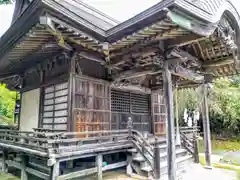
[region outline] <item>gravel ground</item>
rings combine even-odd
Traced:
[[[185,180],[237,180],[237,175],[235,171],[231,171],[222,169],[216,168],[211,169],[211,170],[203,168],[200,164],[192,164],[189,168],[187,172],[187,173],[184,174],[182,179]]]
[[[237,177],[236,172],[222,169],[214,168],[211,170],[203,168],[200,164],[191,164],[188,169],[186,173],[182,175],[182,178],[178,180],[238,180]],[[105,171],[103,179],[106,180],[136,180],[136,179],[126,176],[125,171],[123,170],[118,170],[114,171],[106,172]],[[9,174],[1,173],[0,174],[0,180],[18,180],[20,179]],[[87,178],[82,178],[82,180],[96,180],[96,177],[85,177]],[[30,178],[30,180],[34,180],[36,178]]]

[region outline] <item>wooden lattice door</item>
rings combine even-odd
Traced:
[[[96,80],[89,79],[85,79],[82,77],[77,77],[76,80],[75,99],[74,112],[74,116],[76,124],[75,130],[78,132],[101,131],[106,130],[110,130],[110,91],[109,86],[107,83]],[[81,136],[86,138],[86,135]]]
[[[163,93],[161,90],[160,92],[154,93],[152,95],[152,111],[154,134],[157,135],[165,135],[166,133],[166,109],[164,99]]]

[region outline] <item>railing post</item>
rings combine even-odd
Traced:
[[[198,142],[196,134],[197,128],[195,131],[194,129],[193,136],[193,141],[194,155],[194,161],[195,163],[199,163],[199,155],[198,146]]]
[[[132,166],[132,156],[128,154],[127,157],[127,164],[128,162],[126,170],[128,175],[132,175],[133,171]],[[132,130],[133,126],[132,119],[131,117],[128,117],[127,127],[128,131],[128,139],[131,140],[132,140]]]
[[[132,138],[132,133],[133,125],[132,118],[130,117],[128,117],[127,127],[128,129],[128,139],[131,140]]]
[[[20,159],[21,157],[21,180],[28,180],[28,175],[26,171],[26,169],[28,162],[28,157],[26,155],[22,154],[21,153]]]
[[[160,146],[157,142],[157,138],[155,141],[154,152],[154,172],[155,180],[160,180],[161,174],[160,168],[161,170],[160,163]]]
[[[51,180],[56,180],[57,178],[60,174],[60,163],[57,159],[56,161],[51,167]]]
[[[8,155],[8,153],[4,148],[3,152],[2,161],[2,172],[6,172],[7,173],[8,172],[7,163],[6,163]]]
[[[98,154],[96,157],[97,172],[97,180],[102,180],[102,170],[103,158],[102,154]]]

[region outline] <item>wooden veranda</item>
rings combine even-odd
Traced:
[[[182,88],[202,85],[204,130],[206,162],[211,167],[211,147],[207,97],[209,85],[214,78],[231,75],[239,73],[239,49],[240,45],[239,14],[229,0],[164,0],[126,21],[120,23],[80,1],[70,0],[55,1],[51,0],[17,0],[12,25],[0,39],[0,79],[2,83],[6,83],[8,88],[22,92],[19,130],[8,130],[0,131],[0,144],[3,149],[3,170],[6,171],[7,164],[21,169],[21,178],[25,180],[29,173],[48,179],[69,179],[82,173],[86,175],[93,172],[98,172],[98,179],[102,179],[102,171],[122,166],[127,166],[127,173],[131,175],[133,170],[140,175],[143,170],[149,176],[159,180],[163,172],[167,173],[169,180],[177,180],[177,169],[185,158],[179,158],[185,151],[175,144],[175,133],[173,101],[173,89],[177,87]],[[96,156],[96,167],[70,173],[62,172],[61,162],[70,162],[74,159],[89,157],[89,154]],[[131,151],[132,155],[126,157],[126,153],[122,156],[124,160],[116,163],[103,166],[103,155],[115,152]],[[158,144],[162,139],[157,136],[166,134],[167,145],[162,146]],[[40,167],[41,171],[36,171],[36,163],[39,159],[47,166]],[[196,141],[189,143],[187,138],[183,134],[182,142],[195,145]],[[138,161],[140,170],[134,166],[134,161]],[[72,169],[78,166],[76,164],[66,165]],[[132,158],[134,153],[142,156]],[[166,159],[165,165],[160,164]],[[35,162],[34,169],[31,163]],[[147,166],[141,167],[142,163]]]

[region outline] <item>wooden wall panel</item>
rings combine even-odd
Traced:
[[[65,82],[60,84],[54,85],[44,88],[44,94],[43,92],[44,97],[43,100],[42,117],[41,115],[42,119],[40,126],[43,128],[50,129],[67,131],[67,125],[68,107],[67,103],[68,97],[68,83]]]

